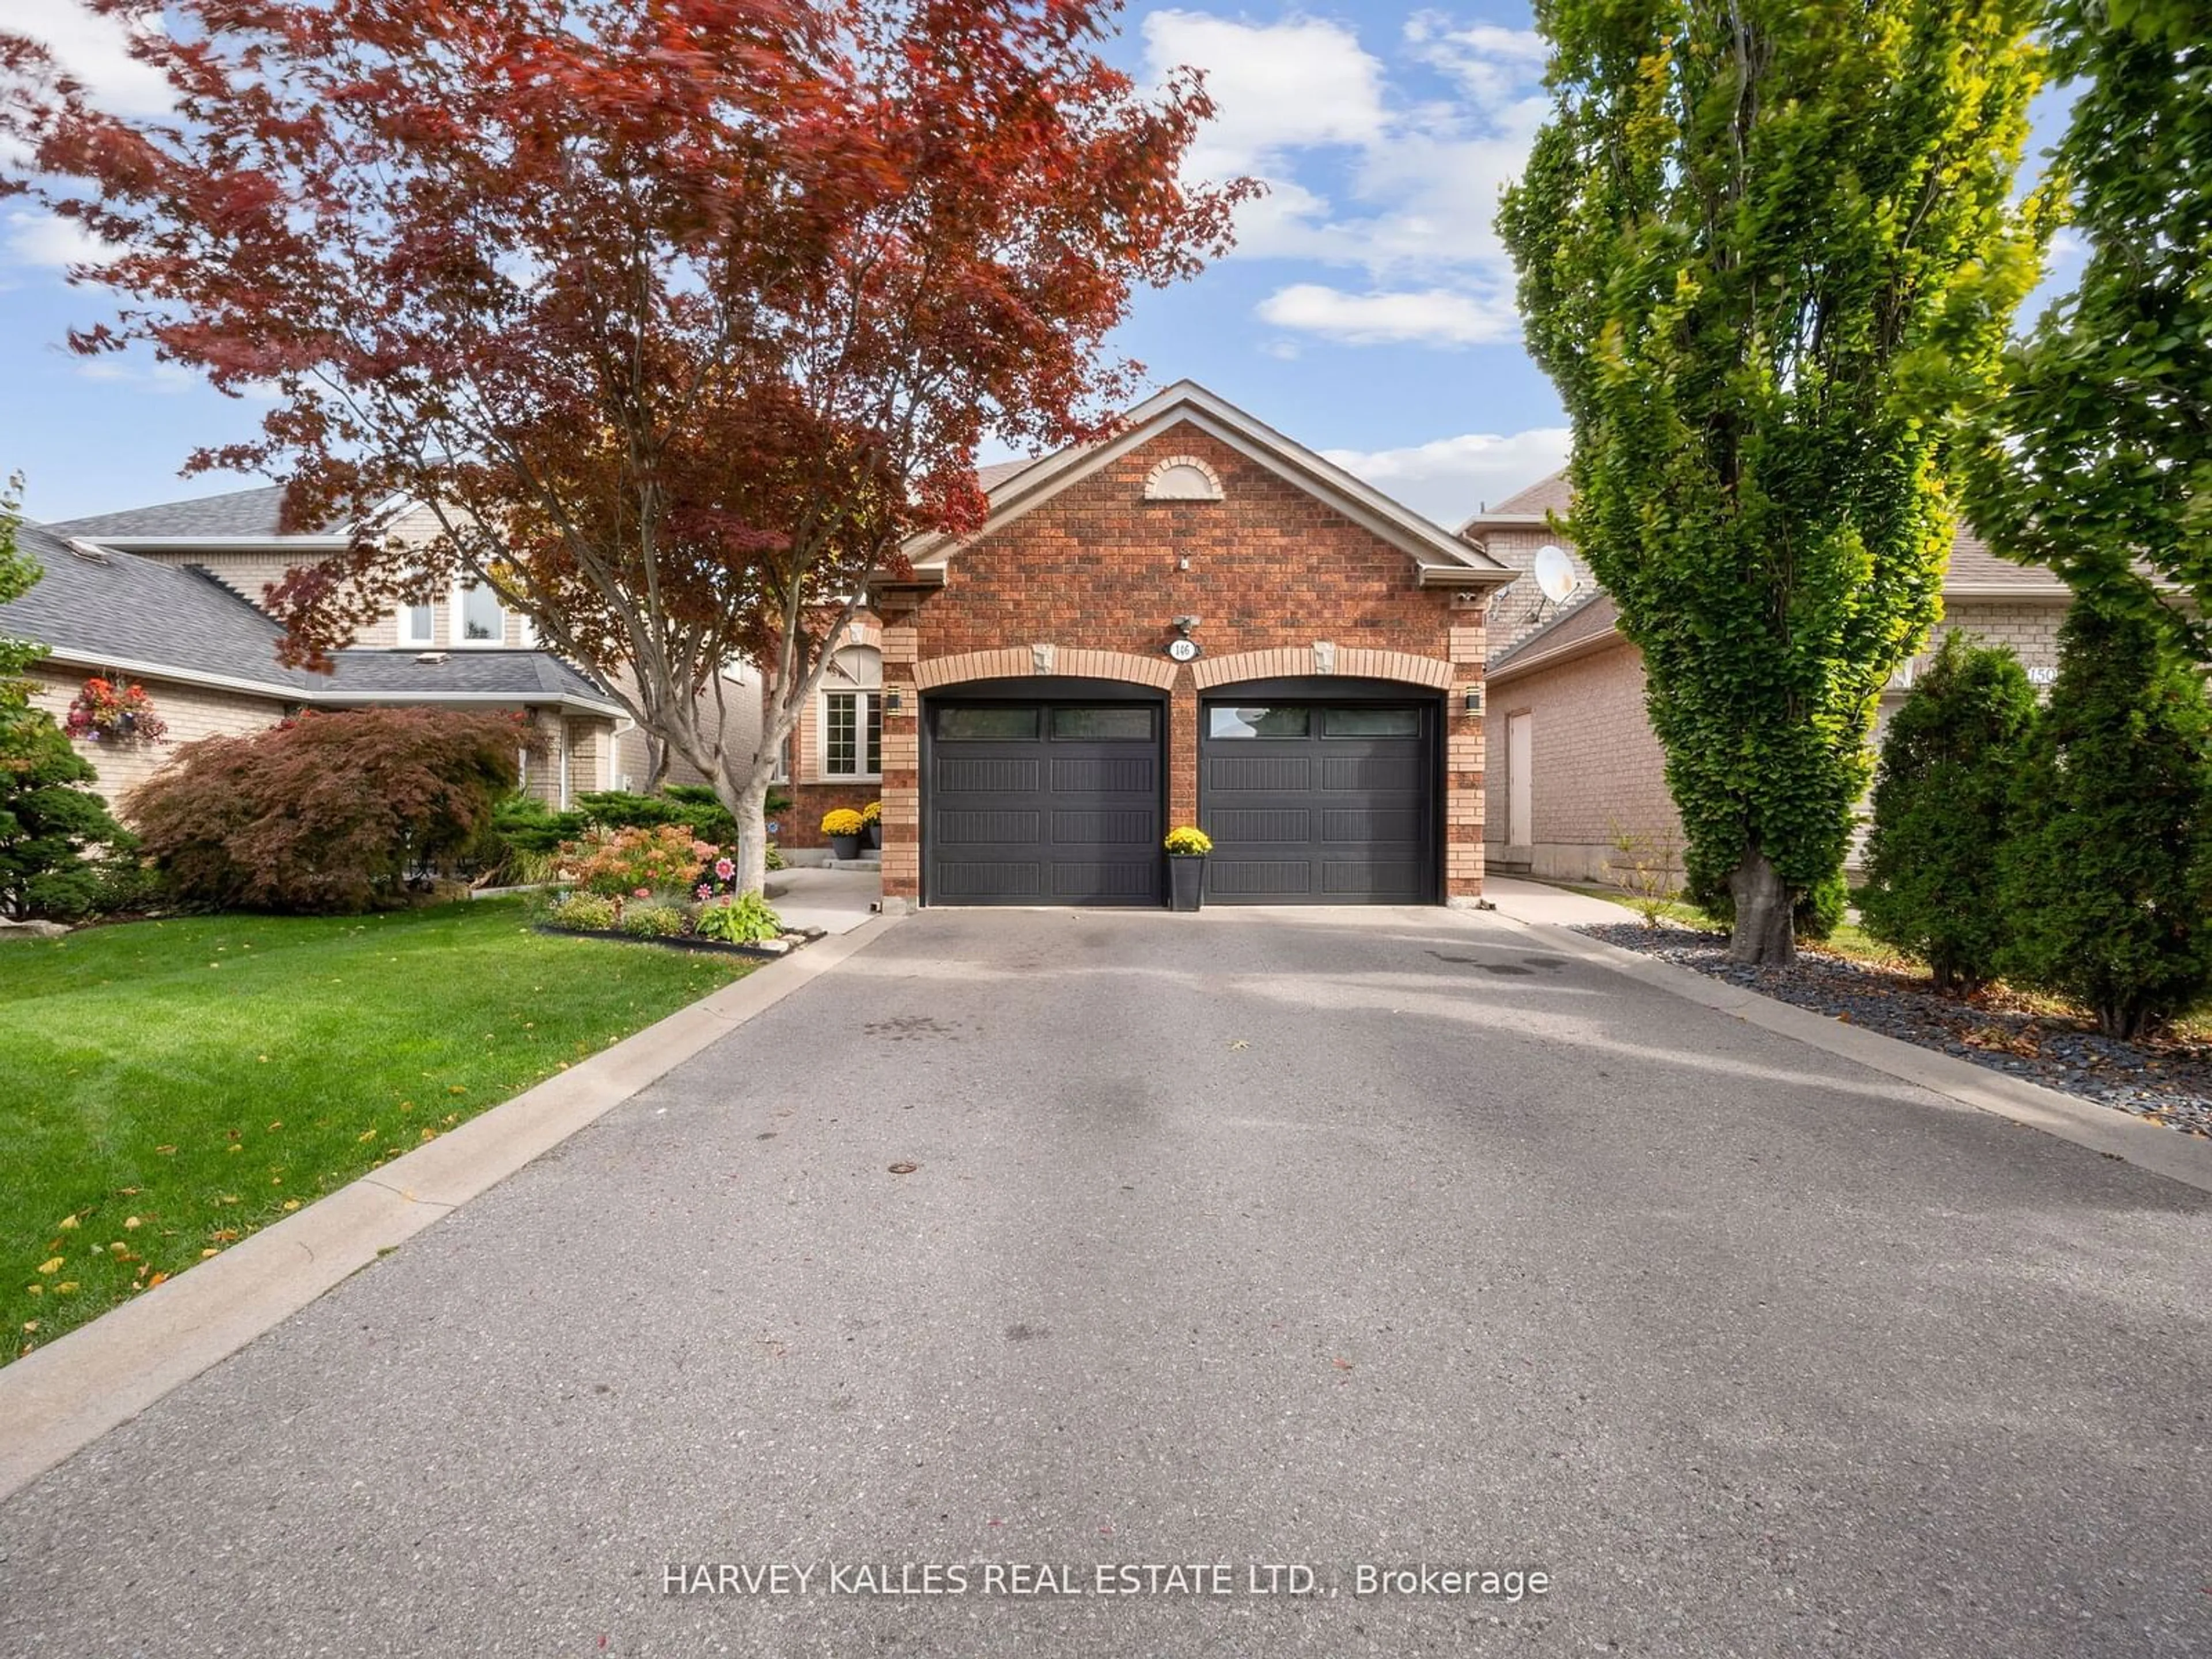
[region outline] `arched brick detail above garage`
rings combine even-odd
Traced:
[[[1070,677],[1129,682],[1164,691],[1171,688],[1177,669],[1173,661],[1094,648],[1073,648],[1042,643],[962,653],[918,661],[915,667],[915,684],[921,691],[974,681],[1044,676]]]
[[[1332,675],[1398,682],[1436,690],[1449,690],[1456,675],[1453,663],[1408,653],[1360,647],[1340,647],[1322,641],[1309,645],[1248,652],[1217,658],[1201,658],[1194,666],[1194,684],[1201,690],[1249,680]]]

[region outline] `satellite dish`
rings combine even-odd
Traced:
[[[1534,569],[1537,583],[1545,599],[1554,603],[1563,602],[1575,592],[1580,585],[1571,559],[1564,550],[1554,544],[1547,544],[1538,550],[1534,558]]]

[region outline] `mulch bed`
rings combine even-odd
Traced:
[[[2204,1137],[2212,1138],[2212,1047],[2177,1038],[2121,1041],[2100,1036],[2091,1024],[1995,989],[1966,1000],[1938,994],[1921,975],[1887,970],[1802,945],[1798,963],[1788,968],[1749,967],[1728,961],[1725,937],[1667,925],[1654,928],[1631,922],[1578,927],[1580,933],[1845,1022]]]
[[[738,956],[766,961],[776,959],[823,935],[822,930],[784,934],[778,948],[766,948],[759,945],[705,939],[689,935],[637,935],[620,931],[562,927],[549,922],[532,923],[533,931],[550,935],[592,939],[631,944],[647,945],[703,954]]]

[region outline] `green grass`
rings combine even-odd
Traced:
[[[334,1188],[750,970],[732,958],[532,933],[522,902],[509,899],[344,920],[228,916],[131,923],[0,946],[0,1362],[17,1357]]]

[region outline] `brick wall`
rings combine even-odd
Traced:
[[[123,796],[169,763],[182,744],[207,737],[246,735],[273,726],[285,715],[286,705],[281,699],[191,686],[139,676],[129,682],[144,686],[167,731],[160,743],[80,742],[75,746],[99,773],[95,788],[119,814]],[[36,665],[29,673],[33,703],[62,721],[90,672],[52,663]]]
[[[1664,785],[1663,755],[1643,708],[1644,679],[1639,653],[1624,641],[1597,653],[1494,685],[1490,710],[1500,756],[1490,780],[1488,856],[1492,868],[1581,879],[1601,879],[1615,829],[1679,835],[1679,820]],[[1949,599],[1926,649],[1911,660],[1880,700],[1873,741],[1876,745],[1909,687],[1912,672],[1925,665],[1946,633],[1963,629],[1987,644],[2008,646],[2031,668],[2056,668],[2057,635],[2065,611],[2065,595],[2045,598]],[[1505,750],[1508,716],[1522,711],[1532,715],[1532,846],[1506,845],[1508,775]],[[1863,819],[1847,859],[1847,868],[1856,869],[1864,827]]]
[[[1458,688],[1480,681],[1486,645],[1480,607],[1454,607],[1449,592],[1419,588],[1413,559],[1192,424],[1178,422],[953,556],[941,592],[890,595],[884,609],[884,685],[903,691],[904,712],[884,720],[884,893],[910,898],[920,891],[918,685],[947,682],[943,659],[1006,653],[989,667],[965,666],[966,677],[999,671],[1134,678],[1169,690],[1169,823],[1196,822],[1199,677],[1162,655],[1177,615],[1197,615],[1201,665],[1252,653],[1284,653],[1255,674],[1315,674],[1324,659],[1341,675],[1417,669],[1419,684],[1447,688],[1446,892],[1468,897],[1480,892],[1483,721],[1459,712]],[[1144,483],[1155,465],[1181,455],[1198,458],[1220,478],[1221,501],[1145,501]],[[1052,646],[1048,666],[1039,665],[1033,647]]]
[[[1546,600],[1530,573],[1497,590],[1488,606],[1488,645],[1493,660],[1557,617],[1562,605]],[[1567,552],[1582,584],[1577,596],[1598,586],[1580,551],[1562,538],[1540,526],[1500,526],[1484,532],[1480,544],[1498,561],[1522,572],[1532,572],[1537,550],[1548,544],[1559,546]]]
[[[1645,715],[1641,654],[1623,641],[1595,653],[1492,685],[1489,709],[1497,756],[1488,782],[1488,855],[1494,868],[1577,879],[1601,879],[1616,835],[1623,831],[1680,836],[1679,820],[1665,784],[1663,753]],[[1532,842],[1525,847],[1506,845],[1509,719],[1521,713],[1530,717],[1530,794]]]
[[[2065,616],[2070,596],[2061,592],[2045,598],[2011,599],[1957,598],[1945,599],[1943,618],[1935,627],[1926,647],[1908,665],[1913,672],[1926,665],[1947,634],[1963,630],[1984,645],[2008,647],[2027,667],[2055,669],[2058,659],[2057,635]],[[1910,674],[1899,676],[1898,689],[1910,685]]]

